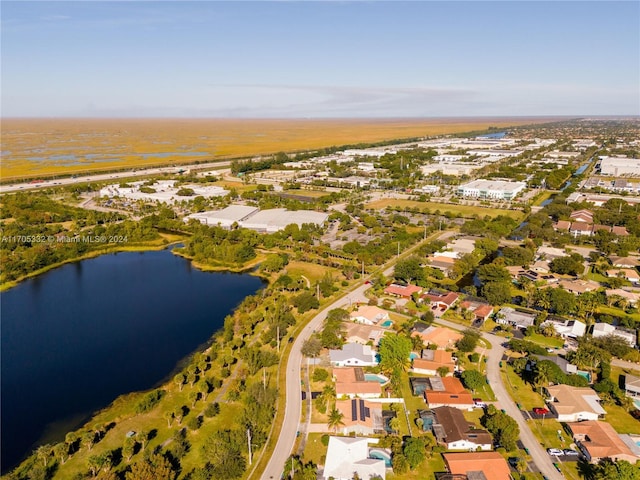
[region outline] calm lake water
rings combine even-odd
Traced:
[[[167,377],[180,361],[210,339],[211,335],[223,325],[223,320],[246,296],[254,293],[264,285],[259,278],[248,275],[203,272],[192,268],[189,262],[166,250],[158,251],[112,254],[67,265],[25,282],[1,295],[1,443],[1,462],[3,473],[14,466],[39,442],[50,442],[63,439],[66,432],[76,428],[94,412],[108,405],[120,394],[151,388]]]

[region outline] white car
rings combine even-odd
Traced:
[[[560,456],[564,455],[564,452],[562,450],[553,448],[549,448],[547,451],[549,455],[556,456]]]

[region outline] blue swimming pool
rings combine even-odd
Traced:
[[[634,399],[633,402],[636,408],[639,409],[640,409],[640,398],[636,399]]]
[[[364,374],[364,377],[366,381],[376,381],[380,383],[382,385],[386,384],[389,380],[387,377],[381,374]]]
[[[383,327],[388,328],[392,326],[393,325],[393,321],[389,320],[385,320],[381,325]]]
[[[374,449],[370,449],[369,454],[370,458],[374,459],[383,460],[384,460],[385,464],[385,467],[389,468],[392,466],[391,457],[389,453],[382,449],[376,449],[378,448]]]
[[[419,354],[415,353],[416,352],[411,352],[409,356],[411,360],[413,360],[417,358],[419,358]]]

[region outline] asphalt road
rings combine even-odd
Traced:
[[[301,396],[302,389],[300,373],[303,357],[301,350],[303,344],[312,334],[315,330],[319,330],[329,311],[336,308],[341,308],[349,304],[348,297],[355,299],[364,297],[364,291],[371,286],[364,284],[349,292],[347,297],[342,297],[325,308],[312,319],[297,337],[292,346],[287,363],[286,372],[286,402],[284,419],[274,451],[261,477],[266,480],[280,479],[286,461],[293,450],[297,431],[299,431],[300,425],[302,403]]]
[[[136,177],[140,177],[165,173],[175,173],[181,169],[191,169],[204,170],[208,168],[217,168],[221,166],[228,166],[232,163],[228,160],[195,165],[188,165],[156,168],[138,169],[121,172],[116,172],[100,174],[99,173],[81,176],[56,179],[50,179],[37,183],[17,183],[4,185],[0,185],[0,194],[5,193],[30,190],[90,182],[101,182],[105,181]]]
[[[485,351],[487,359],[486,367],[488,379],[497,399],[496,407],[502,409],[518,423],[520,430],[520,439],[524,446],[528,449],[533,461],[539,470],[550,480],[561,480],[566,477],[555,469],[551,458],[530,429],[521,412],[511,398],[505,387],[501,377],[499,363],[504,354],[505,349],[502,345],[505,341],[504,337],[500,337],[489,333],[483,333],[483,337],[491,344],[492,348]],[[459,330],[462,325],[438,319],[436,323]]]

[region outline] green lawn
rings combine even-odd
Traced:
[[[561,348],[564,344],[564,340],[560,338],[552,337],[546,337],[541,334],[536,333],[525,337],[525,341],[526,340],[536,343],[543,346],[552,348],[556,347]]]
[[[523,409],[530,410],[533,408],[543,406],[544,402],[541,396],[531,388],[531,386],[523,381],[513,370],[509,365],[505,365],[502,370],[501,374],[505,385],[513,400],[521,405]]]
[[[434,454],[415,470],[402,475],[397,475],[392,472],[388,472],[386,476],[386,480],[433,480],[435,477],[435,472],[442,472],[446,471],[444,461],[441,454],[434,453]]]
[[[617,317],[629,317],[636,321],[640,321],[640,313],[628,314],[623,310],[618,308],[605,306],[606,305],[600,305],[596,308],[598,313],[606,314]]]
[[[623,408],[617,405],[604,405],[604,408],[607,413],[604,420],[609,423],[618,433],[635,434],[640,434],[640,422],[637,420]]]
[[[321,457],[326,456],[327,450],[327,446],[324,446],[321,441],[322,433],[309,433],[305,447],[303,458],[305,463],[309,461],[313,461],[316,465],[324,464],[324,459]]]

